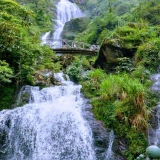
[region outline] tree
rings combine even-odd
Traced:
[[[25,7],[20,5],[14,1],[10,0],[0,0],[0,9],[3,9],[0,13],[0,60],[5,61],[6,63],[5,68],[12,68],[13,71],[15,75],[14,78],[16,80],[17,84],[26,83],[28,81],[27,77],[29,77],[29,81],[36,69],[41,68],[49,67],[53,69],[54,65],[51,58],[55,54],[48,47],[44,46],[40,46],[40,43],[39,36],[31,35],[30,33],[32,32],[30,28],[31,23],[29,22],[33,21],[33,23],[37,20],[33,19],[34,13],[29,9]],[[10,77],[12,76],[7,76],[7,73],[11,75],[13,75],[12,74],[11,70],[5,70],[8,72],[3,74],[5,74],[7,79],[3,79],[3,81],[9,82]],[[1,68],[4,69],[4,66]]]
[[[13,72],[11,68],[10,69],[9,64],[4,61],[1,61],[0,59],[0,85],[6,83],[10,83],[11,81],[10,77],[11,79],[13,76]]]

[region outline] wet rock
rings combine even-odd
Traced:
[[[123,153],[129,149],[127,143],[126,139],[122,137],[120,138],[115,138],[115,140],[113,144],[113,148],[112,149],[115,154],[116,152],[116,156],[117,158],[115,159],[120,160],[125,160],[124,156],[123,158]]]
[[[22,87],[21,88],[19,91],[19,93],[16,98],[17,99],[15,104],[13,105],[13,109],[14,108],[25,105],[25,104],[29,103],[30,99],[29,101],[31,91],[31,87],[27,85]]]
[[[158,128],[158,124],[160,119],[159,116],[159,111],[160,105],[157,106],[152,109],[152,114],[149,122],[151,127],[149,128],[148,132],[148,136],[149,142],[148,140],[149,145],[151,145],[155,144],[156,139],[157,135],[156,137],[157,132],[156,134]]]
[[[123,153],[128,150],[128,147],[127,142],[122,136],[121,138],[114,135],[114,139],[113,141],[112,148],[111,148],[113,153],[112,153],[111,157],[108,157],[111,159],[106,159],[107,154],[107,150],[108,150],[110,144],[111,134],[112,131],[106,128],[105,127],[103,122],[95,119],[94,116],[94,114],[92,112],[92,107],[89,103],[89,99],[88,101],[87,98],[83,108],[83,117],[89,122],[90,128],[91,126],[94,141],[94,145],[96,154],[97,160],[127,160],[123,157]]]
[[[92,106],[89,103],[87,99],[86,102],[83,108],[83,113],[82,111],[84,118],[89,122],[90,128],[91,126],[94,141],[94,145],[97,159],[100,160],[105,160],[106,158],[107,150],[109,146],[110,138],[110,130],[106,129],[103,122],[95,119],[93,114],[91,110]],[[114,153],[113,152],[112,159],[109,160],[124,160],[123,157],[122,157],[115,152],[118,151],[114,148],[115,149],[112,149]],[[115,140],[117,139],[114,140],[114,144],[115,146],[115,142],[119,142]],[[116,145],[118,149],[120,145],[117,145],[116,143]]]
[[[34,76],[34,82],[36,86],[43,86],[41,87],[45,86],[60,85],[62,84],[57,80],[54,78],[54,73],[53,72],[48,70],[43,70],[45,71],[37,71]]]
[[[1,125],[2,121],[0,124],[0,158],[2,158],[2,159],[6,156],[8,145],[8,132],[9,128],[7,126],[3,127],[2,123]]]

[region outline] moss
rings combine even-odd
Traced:
[[[128,157],[127,160],[132,160],[136,158],[134,157],[141,155],[139,154],[145,153],[146,148],[148,144],[147,139],[147,138],[146,134],[140,132],[136,130],[134,129],[136,128],[130,128],[132,129],[128,130],[128,132],[126,136],[126,138],[129,144],[129,150],[124,153],[125,156]]]

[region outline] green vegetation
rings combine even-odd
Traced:
[[[160,0],[106,0],[88,0],[85,5],[81,6],[91,18],[75,19],[69,24],[65,26],[66,29],[71,27],[75,31],[75,35],[68,33],[64,33],[65,37],[92,44],[100,44],[104,45],[108,44],[116,48],[127,49],[126,56],[115,57],[110,57],[116,65],[114,64],[113,69],[108,69],[106,74],[106,68],[92,70],[95,59],[90,57],[80,57],[72,58],[68,61],[64,58],[60,64],[59,60],[47,46],[40,46],[40,37],[42,33],[51,30],[52,32],[55,8],[52,0],[0,0],[0,87],[1,91],[0,102],[0,110],[10,107],[13,101],[13,96],[17,88],[24,84],[29,84],[34,85],[35,81],[35,75],[46,70],[59,71],[62,65],[66,68],[66,72],[74,82],[78,82],[82,84],[82,91],[86,97],[92,99],[93,111],[96,118],[104,122],[107,128],[113,129],[118,138],[125,138],[129,149],[121,154],[128,160],[133,160],[141,153],[145,152],[147,144],[146,132],[150,125],[148,121],[151,115],[152,107],[156,105],[157,101],[157,95],[150,91],[150,87],[152,83],[149,79],[150,74],[155,73],[160,63],[160,42],[159,38],[160,34],[160,15]],[[130,55],[129,49],[135,49],[134,55]],[[114,54],[109,50],[108,53]],[[115,54],[120,54],[115,51]]]
[[[30,9],[34,12],[34,17],[32,23],[32,34],[39,34],[40,37],[41,35],[41,34],[47,31],[52,31],[53,29],[53,24],[52,19],[54,19],[54,16],[55,8],[54,4],[52,0],[21,0],[16,0],[17,2],[26,7]]]
[[[17,88],[11,86],[19,86],[25,84],[34,84],[34,75],[37,70],[42,70],[49,69],[53,71],[61,69],[58,63],[53,63],[55,55],[54,55],[53,51],[48,48],[50,47],[44,46],[40,46],[40,42],[39,37],[41,32],[41,26],[36,22],[41,22],[36,19],[37,15],[30,9],[26,6],[22,6],[16,2],[12,0],[0,0],[0,40],[0,74],[1,72],[0,79],[0,87],[4,90],[12,90],[10,93],[13,93],[13,88]],[[6,95],[5,93],[1,101],[1,108],[7,108]],[[35,33],[33,33],[33,28],[37,28]],[[8,85],[8,89],[4,86]],[[9,82],[11,87],[9,89]]]
[[[157,38],[151,39],[147,42],[139,46],[137,53],[135,56],[135,60],[137,64],[138,65],[143,66],[149,70],[150,70],[151,73],[153,73],[157,72],[158,67],[160,63],[160,40],[157,36]]]
[[[95,59],[93,56],[92,59],[89,55],[89,57],[80,57],[76,56],[74,60],[73,59],[71,63],[68,67],[67,65],[66,73],[68,74],[72,81],[76,82],[80,82],[81,81],[83,76],[83,72],[88,71],[86,70],[91,70],[93,65],[93,63],[95,60]]]
[[[106,127],[114,130],[115,134],[119,136],[119,138],[124,137],[126,138],[129,148],[130,149],[122,154],[127,157],[127,160],[132,160],[141,153],[144,153],[147,146],[147,137],[146,132],[149,126],[148,121],[150,117],[152,107],[156,105],[157,99],[155,95],[150,91],[149,87],[152,83],[147,79],[149,78],[147,72],[143,73],[144,70],[142,68],[138,68],[130,74],[122,72],[119,74],[106,74],[103,70],[97,69],[93,71],[88,73],[81,82],[82,86],[82,90],[85,96],[92,99],[93,112],[96,118],[103,121]],[[137,141],[138,138],[141,141]]]
[[[119,0],[111,3],[103,8],[101,5],[107,2],[103,1],[98,4],[89,4],[94,7],[93,11],[97,11],[95,13],[91,12],[92,18],[86,30],[79,34],[76,39],[90,43],[102,43],[102,52],[99,54],[103,54],[108,58],[112,58],[114,67],[107,70],[105,64],[103,70],[99,69],[95,69],[87,74],[81,81],[82,86],[82,91],[86,97],[92,99],[93,113],[97,119],[103,121],[106,127],[114,130],[115,133],[118,137],[118,139],[125,138],[129,149],[121,153],[127,160],[132,160],[142,153],[144,153],[147,146],[147,130],[150,126],[149,121],[152,109],[157,104],[158,98],[156,93],[151,92],[150,87],[152,83],[149,79],[151,74],[157,72],[157,69],[160,63],[159,53],[160,49],[160,42],[159,38],[160,34],[159,26],[160,22],[160,17],[158,14],[160,10],[160,1],[158,0],[149,2],[144,0],[124,2]],[[127,51],[124,56],[114,57],[115,54],[120,55],[120,51],[110,50],[112,47],[126,49]],[[105,45],[112,46],[104,53]],[[129,50],[133,50],[136,52],[129,52]],[[101,7],[101,11],[97,6]],[[112,53],[111,57],[108,56]],[[107,71],[107,75],[104,71]]]
[[[12,95],[14,95],[16,87],[13,83],[12,85],[10,84],[5,84],[5,86],[1,86],[0,89],[0,94],[1,92],[0,97],[0,110],[11,108],[12,108],[13,102],[14,104],[14,99],[12,98],[16,98]]]
[[[149,2],[145,0],[133,0],[129,1],[125,0],[116,0],[112,1],[108,0],[98,0],[96,1],[92,1],[92,3],[88,3],[91,1],[87,1],[86,8],[91,10],[91,18],[90,22],[85,30],[77,36],[76,40],[79,40],[84,41],[88,43],[96,43],[100,44],[103,40],[105,38],[109,38],[112,33],[112,32],[117,26],[122,27],[120,26],[125,26],[129,23],[142,23],[142,19],[143,20],[143,24],[155,25],[159,25],[160,21],[159,11],[159,7],[160,1],[158,0],[152,0]]]

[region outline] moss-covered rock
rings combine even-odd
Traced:
[[[71,21],[67,22],[64,27],[63,34],[62,32],[62,36],[64,39],[68,39],[73,40],[77,35],[79,33],[86,29],[87,25],[88,25],[89,19],[88,17],[83,17],[81,18],[71,19]]]
[[[122,46],[122,47],[119,45],[120,39],[112,39],[110,40],[105,40],[101,46],[99,53],[99,55],[96,61],[94,66],[96,67],[100,67],[106,70],[107,71],[115,71],[117,66],[118,66],[119,62],[119,58],[128,57],[128,58],[132,58],[134,55],[137,49],[136,47],[127,48]]]
[[[149,27],[146,23],[135,23],[131,22],[126,25],[127,26],[122,27],[118,27],[112,35],[112,36],[105,39],[102,44],[99,53],[99,55],[95,63],[95,67],[100,67],[106,70],[107,71],[115,71],[117,66],[118,66],[118,59],[121,58],[126,57],[132,59],[130,60],[135,60],[135,64],[143,59],[141,58],[142,56],[144,61],[145,55],[149,54],[150,50],[146,51],[145,47],[149,40],[149,44],[153,44],[154,48],[152,48],[152,55],[154,55],[153,51],[157,53],[154,54],[158,55],[157,52],[158,45],[159,41],[157,40],[156,42],[157,37],[159,37],[159,27],[157,26],[153,27]],[[144,55],[142,54],[146,52],[148,52]],[[159,62],[155,64],[157,65]],[[158,66],[154,66],[155,68]],[[133,58],[136,57],[136,59]]]

